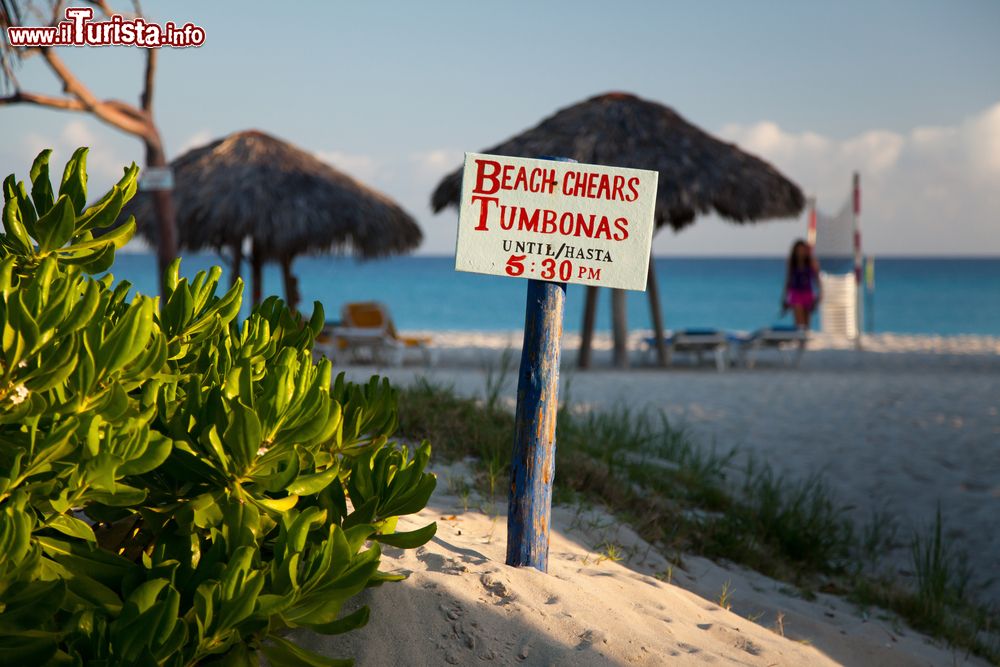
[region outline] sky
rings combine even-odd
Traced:
[[[432,215],[428,197],[441,176],[460,165],[464,151],[479,151],[534,125],[557,110],[605,91],[627,91],[672,107],[692,123],[770,162],[816,199],[821,210],[834,214],[848,196],[852,171],[862,174],[864,250],[875,255],[1000,255],[1000,2],[899,0],[818,2],[768,1],[645,2],[572,0],[563,2],[343,1],[276,3],[184,0],[146,0],[143,7],[151,21],[195,22],[207,31],[203,47],[161,53],[154,110],[171,159],[188,149],[234,131],[256,128],[290,141],[394,198],[417,219],[425,234],[422,254],[453,254],[457,219],[454,209]],[[60,165],[78,145],[89,145],[92,190],[109,185],[127,163],[144,159],[140,142],[83,114],[9,106],[0,108],[0,172],[24,178],[33,156],[44,147],[54,148]],[[805,217],[738,227],[708,215],[683,232],[660,231],[653,244],[656,255],[781,255],[805,230]],[[142,57],[135,47],[62,49],[68,64],[98,96],[135,102],[141,89]],[[36,58],[26,61],[16,72],[23,89],[58,94],[56,80]]]

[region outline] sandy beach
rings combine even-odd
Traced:
[[[816,336],[798,368],[788,367],[778,355],[763,358],[756,369],[733,368],[721,374],[708,365],[695,368],[682,359],[668,372],[640,365],[641,355],[634,355],[635,367],[628,371],[610,370],[609,339],[597,339],[593,371],[575,371],[577,336],[568,333],[564,338],[563,394],[568,391],[574,410],[603,409],[619,404],[665,411],[674,425],[688,428],[700,446],[739,450],[733,465],[738,467],[749,455],[765,460],[791,479],[805,479],[816,472],[857,522],[867,521],[878,511],[895,519],[899,546],[884,564],[908,577],[909,540],[915,530],[926,532],[940,506],[946,537],[967,556],[972,572],[972,590],[984,602],[1000,604],[1000,533],[996,529],[1000,504],[1000,339],[986,336],[948,337],[881,335],[866,338],[861,352],[842,342]],[[348,367],[348,375],[358,380],[378,371],[403,384],[424,376],[471,396],[483,392],[487,367],[498,367],[505,349],[511,348],[515,365],[520,342],[518,333],[435,333],[440,359],[432,369],[409,365],[400,368]],[[512,407],[517,368],[508,375],[506,395]]]
[[[986,666],[984,661],[964,655],[905,628],[886,616],[864,613],[842,599],[821,593],[812,600],[802,599],[789,586],[747,570],[688,556],[676,567],[628,528],[599,509],[582,510],[558,507],[554,510],[549,573],[504,566],[506,527],[502,503],[491,507],[475,496],[471,508],[448,492],[442,481],[469,474],[462,464],[436,469],[440,482],[430,507],[400,522],[401,529],[412,529],[436,520],[439,530],[430,543],[414,551],[385,548],[382,569],[409,574],[404,582],[368,590],[351,606],[370,605],[372,618],[365,628],[345,636],[325,637],[298,631],[295,641],[331,657],[353,655],[359,667],[492,664],[505,665],[694,665],[715,664],[776,667],[867,665],[890,667]],[[597,546],[609,540],[623,547],[622,561],[610,560]]]

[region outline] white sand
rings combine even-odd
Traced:
[[[366,591],[355,604],[369,604],[373,614],[369,626],[345,636],[327,638],[300,632],[296,640],[331,657],[355,656],[359,667],[496,664],[501,665],[733,665],[776,666],[874,665],[892,667],[986,664],[968,659],[884,619],[870,618],[835,597],[820,594],[812,603],[793,596],[785,586],[759,575],[696,558],[685,559],[682,567],[673,567],[629,529],[618,525],[602,511],[555,510],[548,574],[505,566],[506,522],[499,505],[488,515],[476,510],[464,511],[459,499],[445,494],[447,477],[464,474],[453,470],[439,471],[439,489],[430,508],[401,523],[402,530],[438,520],[438,534],[428,545],[415,551],[386,548],[382,568],[409,573],[407,581]],[[622,546],[626,560],[611,562],[595,547],[606,540]],[[724,587],[729,592],[725,610],[717,602]]]
[[[628,371],[610,370],[610,340],[604,335],[595,340],[594,370],[582,372],[575,370],[577,336],[564,336],[563,389],[576,409],[603,409],[619,404],[666,411],[675,425],[687,428],[701,445],[726,450],[736,447],[742,454],[737,466],[751,453],[794,479],[805,479],[817,472],[859,523],[870,520],[874,512],[885,512],[897,521],[899,547],[886,564],[908,576],[908,544],[914,530],[926,531],[940,505],[947,537],[968,556],[973,573],[973,589],[985,602],[1000,603],[1000,338],[984,336],[940,337],[884,334],[866,338],[861,353],[842,342],[817,336],[798,369],[785,366],[779,353],[763,354],[755,370],[736,368],[720,374],[711,366],[695,367],[683,357],[669,372],[650,367],[643,354],[633,353],[634,368]],[[451,333],[433,335],[441,353],[438,365],[430,369],[407,365],[401,368],[346,367],[351,377],[361,380],[378,371],[403,384],[423,375],[470,395],[483,394],[487,366],[499,367],[503,351],[511,348],[513,365],[506,384],[507,402],[513,407],[520,342],[518,333]]]

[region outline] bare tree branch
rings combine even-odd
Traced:
[[[133,115],[124,114],[115,104],[108,104],[100,101],[93,94],[68,68],[60,57],[51,48],[43,48],[41,52],[47,63],[62,83],[65,92],[79,100],[84,106],[89,111],[105,122],[137,136],[146,137],[150,135],[150,126],[147,121],[139,120]]]
[[[27,92],[18,91],[13,94],[5,97],[0,97],[0,106],[10,105],[22,103],[35,105],[57,109],[76,111],[90,111],[80,101],[70,98],[63,98]]]
[[[147,113],[123,101],[115,99],[106,99],[101,103],[113,109],[142,122],[148,122],[149,116]]]

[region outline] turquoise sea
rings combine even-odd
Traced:
[[[402,257],[366,262],[343,257],[299,257],[293,269],[299,277],[304,309],[308,312],[314,299],[323,302],[329,319],[338,319],[340,305],[348,301],[377,300],[387,303],[399,328],[437,330],[513,330],[523,326],[525,285],[523,280],[455,272],[452,257]],[[876,260],[876,285],[866,328],[879,332],[934,334],[1000,334],[1000,258],[888,258]],[[658,258],[656,267],[667,328],[702,327],[748,330],[779,322],[779,302],[785,261],[780,258]],[[141,292],[156,293],[156,260],[151,254],[121,253],[116,262],[115,277],[130,280]],[[630,291],[628,301],[629,325],[633,328],[650,328],[647,294]],[[580,329],[584,288],[570,285],[567,295],[565,329]],[[181,273],[190,275],[215,263],[226,264],[214,254],[185,255]],[[282,293],[278,266],[268,266],[265,273],[265,294]],[[610,329],[610,298],[604,290],[598,313],[598,329]]]

